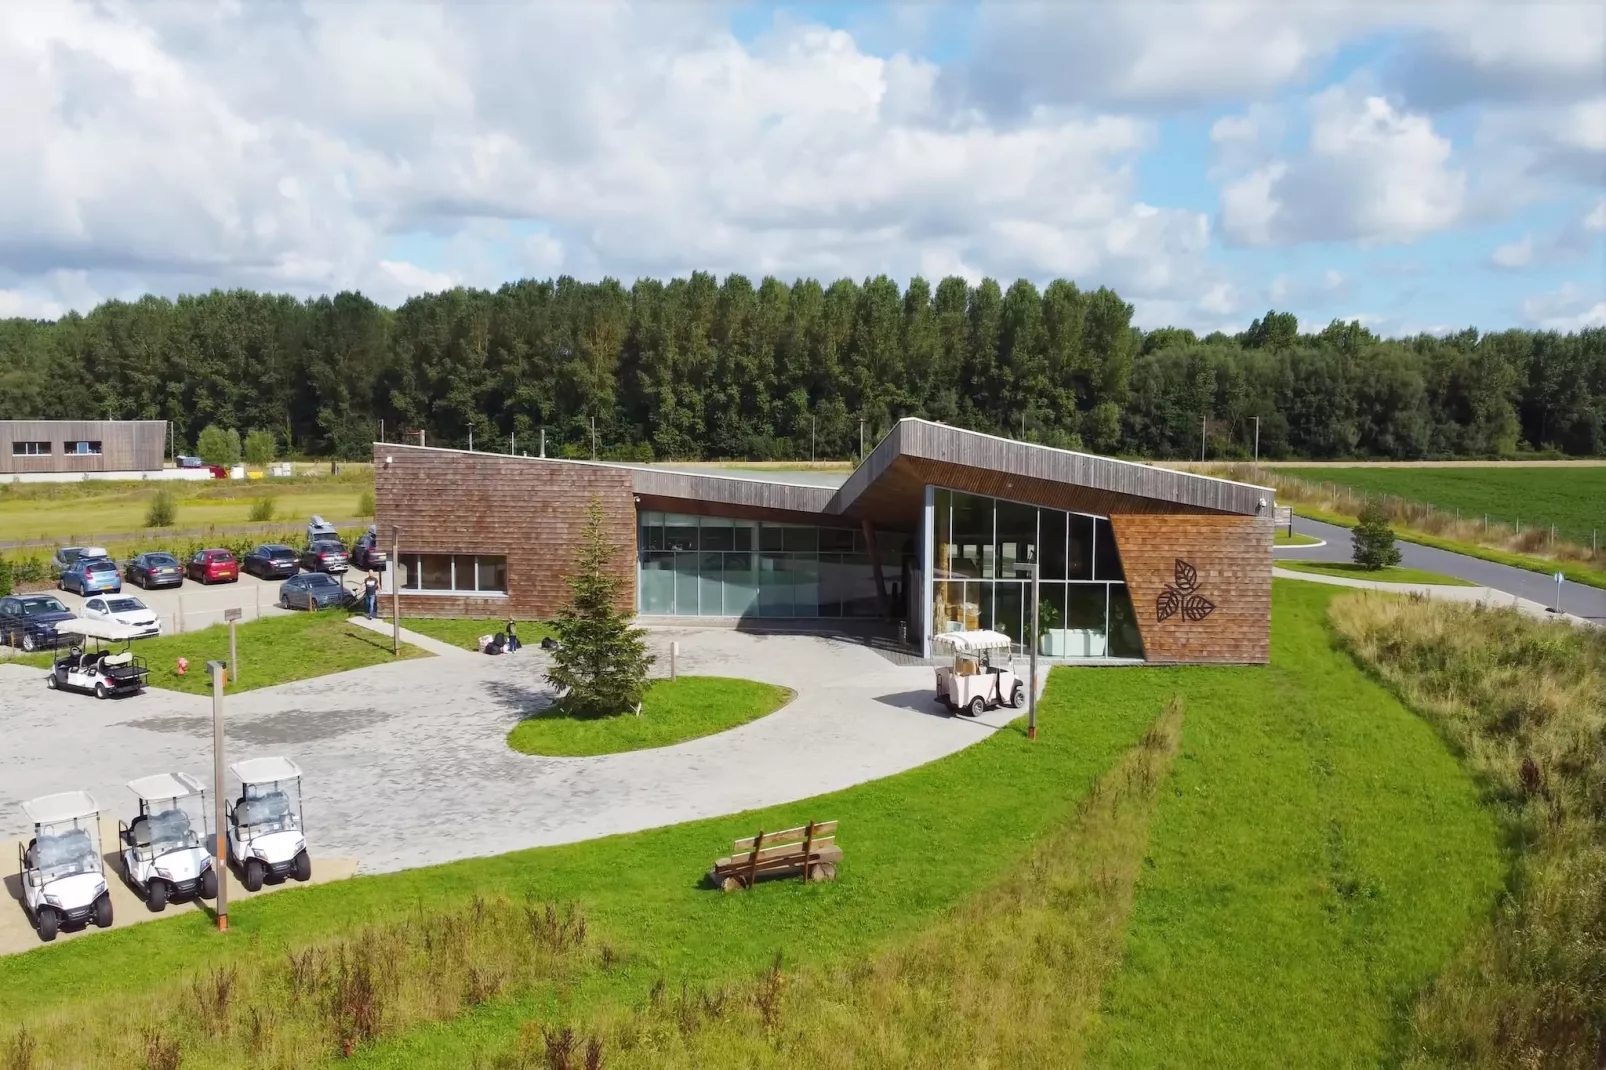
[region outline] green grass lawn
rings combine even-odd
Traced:
[[[1385,583],[1457,586],[1477,586],[1468,581],[1430,571],[1396,566],[1391,566],[1375,570],[1370,570],[1351,562],[1317,562],[1277,559],[1276,567],[1295,571]]]
[[[1323,541],[1315,537],[1298,532],[1290,533],[1284,531],[1278,531],[1274,536],[1274,546],[1304,546],[1315,545]]]
[[[674,680],[654,679],[643,700],[641,715],[625,714],[608,717],[574,717],[555,707],[528,715],[509,732],[508,745],[525,754],[552,756],[587,756],[667,746],[730,729],[773,712],[796,696],[790,689],[743,679],[703,676],[681,676]]]
[[[389,638],[348,623],[343,610],[269,617],[236,626],[240,674],[238,683],[231,681],[228,690],[233,693],[394,661]],[[134,651],[146,660],[150,686],[196,694],[211,694],[206,668],[207,661],[229,659],[229,633],[226,625],[218,624],[205,629],[134,642]],[[52,662],[49,653],[17,658],[21,663],[48,667]],[[428,656],[416,648],[403,643],[400,655],[404,658]],[[181,656],[188,660],[188,673],[179,676],[176,662]]]
[[[402,628],[457,646],[476,651],[479,636],[505,631],[507,619],[422,618],[414,617],[402,617]],[[517,621],[519,637],[524,646],[533,646],[552,634],[550,627],[543,621]]]
[[[219,938],[201,913],[162,920],[0,960],[0,1020],[59,1030],[87,1016],[116,1016],[136,994],[171,988],[173,1001],[188,998],[190,977],[212,964],[283,961],[283,950],[484,892],[583,904],[595,938],[618,950],[621,966],[565,989],[496,998],[462,1017],[360,1049],[357,1066],[481,1066],[511,1049],[528,1019],[574,1023],[601,1008],[638,1006],[655,983],[749,981],[781,953],[789,971],[848,962],[914,937],[1022,861],[1037,840],[1065,823],[1097,777],[1129,749],[1177,694],[1187,702],[1181,747],[1157,805],[1122,959],[1092,1044],[1092,1064],[1114,1066],[1334,1066],[1386,1063],[1399,1042],[1405,1008],[1494,901],[1504,868],[1495,825],[1470,782],[1435,733],[1334,649],[1324,611],[1336,588],[1278,581],[1274,593],[1273,663],[1270,667],[1055,669],[1040,708],[1040,739],[1028,742],[1019,722],[950,757],[880,781],[770,809],[605,839],[277,893],[232,905],[230,935]],[[845,860],[835,884],[774,883],[736,896],[706,890],[700,877],[737,837],[813,819],[838,819]]]
[[[1555,525],[1558,536],[1589,547],[1592,529],[1606,537],[1606,467],[1539,468],[1490,466],[1473,468],[1280,468],[1279,472],[1319,483],[1336,483],[1369,494],[1391,495],[1430,504],[1447,513],[1459,510],[1463,517],[1475,519],[1487,515],[1490,521],[1513,524],[1520,519],[1524,528]]]

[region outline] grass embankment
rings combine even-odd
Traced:
[[[236,626],[240,679],[226,688],[231,694],[393,661],[389,639],[347,622],[345,611],[329,611],[269,617]],[[206,668],[207,660],[229,660],[229,628],[222,624],[177,635],[135,641],[132,649],[147,662],[150,686],[195,694],[211,694]],[[15,659],[18,663],[49,667],[52,654],[36,654]],[[403,643],[401,658],[428,656],[415,647]],[[176,669],[179,657],[188,659],[188,671],[181,676]]]
[[[466,649],[477,650],[478,637],[506,631],[507,618],[496,619],[432,618],[402,617],[402,628]],[[533,646],[553,634],[548,624],[542,621],[517,621],[520,642],[527,646]]]
[[[1601,804],[1606,797],[1606,632],[1533,619],[1513,610],[1354,594],[1333,601],[1334,627],[1361,660],[1439,727],[1478,775],[1497,808],[1515,857],[1507,894],[1492,919],[1415,1005],[1408,1066],[1597,1066],[1606,1047],[1606,817]]]
[[[701,676],[681,676],[674,680],[660,679],[652,681],[643,699],[641,714],[625,713],[607,717],[579,717],[554,707],[529,714],[509,732],[508,743],[514,750],[533,755],[570,757],[605,754],[668,746],[731,729],[774,712],[796,696],[789,688],[743,679]]]
[[[1274,546],[1309,546],[1318,544],[1323,541],[1313,536],[1297,532],[1291,533],[1279,530],[1274,536]]]
[[[730,1065],[801,1065],[794,1051],[753,1047],[745,1032],[755,1012],[779,1022],[775,1043],[827,1046],[839,1021],[827,980],[846,977],[863,1012],[848,1030],[861,1066],[952,1066],[949,1052],[921,1046],[937,1018],[952,1017],[963,1057],[994,1051],[1007,1066],[1022,1054],[1055,1066],[1085,1050],[1092,1065],[1352,1065],[1385,1061],[1401,1042],[1399,1008],[1429,979],[1488,905],[1502,871],[1494,821],[1436,734],[1334,649],[1323,619],[1333,588],[1278,582],[1271,668],[1056,669],[1040,708],[1041,738],[1028,742],[1018,723],[956,754],[907,773],[793,805],[608,839],[278,893],[236,904],[225,941],[196,914],[110,932],[0,961],[0,1020],[26,1025],[61,1066],[90,1031],[136,1039],[147,1014],[185,1022],[186,1066],[224,1065],[191,1007],[191,982],[212,965],[285,974],[285,949],[343,940],[426,911],[462,908],[474,894],[583,905],[598,966],[571,985],[538,983],[524,994],[511,987],[472,1009],[463,966],[449,975],[463,1010],[456,1018],[359,1046],[357,1065],[388,1067],[506,1065],[547,1048],[541,1030],[606,1042],[604,1066],[656,1065],[690,1051],[750,1053]],[[772,883],[727,896],[699,886],[708,864],[757,828],[789,827],[810,817],[840,819],[845,860],[836,884]],[[1187,723],[1169,781],[1104,826],[1088,790],[1180,695]],[[1084,1028],[1087,993],[1100,989],[1120,920],[1128,865],[1138,869],[1125,946],[1101,1025]],[[232,1065],[248,1061],[249,1009],[240,1005],[231,1019]],[[1052,1049],[1032,1050],[1033,1036],[1008,1028],[1023,1009]],[[1133,854],[1146,806],[1154,806],[1146,848]],[[644,1022],[629,1053],[615,1027]],[[983,957],[975,968],[954,972],[964,947]],[[881,1008],[888,1008],[886,1035],[873,1036]],[[301,1065],[333,1054],[306,1050]]]
[[[1377,569],[1369,569],[1361,565],[1349,562],[1315,562],[1278,559],[1275,563],[1277,568],[1300,572],[1376,582],[1409,585],[1477,586],[1469,581],[1425,570],[1393,566]]]

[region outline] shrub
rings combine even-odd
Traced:
[[[202,430],[197,440],[197,453],[206,464],[227,467],[238,464],[241,458],[242,446],[238,431],[234,429],[223,429],[212,423]]]
[[[1390,516],[1381,503],[1375,500],[1369,500],[1361,512],[1352,536],[1354,562],[1369,570],[1378,570],[1398,564],[1402,556],[1395,542],[1395,536],[1390,525]]]
[[[145,519],[145,527],[150,528],[162,528],[172,526],[176,521],[177,506],[175,497],[171,489],[164,486],[158,489],[152,498]]]
[[[272,432],[261,430],[253,430],[244,439],[244,456],[247,463],[255,467],[262,467],[273,461],[277,448],[276,440]]]
[[[9,596],[13,591],[13,569],[11,563],[4,558],[0,558],[0,597]]]
[[[265,496],[256,500],[253,504],[250,513],[250,521],[255,522],[268,522],[274,520],[276,505],[276,499],[272,496]]]
[[[366,490],[360,495],[358,506],[358,516],[365,518],[372,518],[375,514],[375,499],[372,490]]]

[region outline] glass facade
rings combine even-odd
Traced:
[[[862,531],[846,528],[783,524],[726,518],[643,511],[638,514],[638,610],[642,615],[783,618],[878,617],[881,613],[873,566]],[[889,536],[882,550],[883,573],[890,591],[896,593],[903,576],[901,557],[906,536]]]
[[[933,488],[932,550],[934,558],[930,615],[932,634],[954,630],[992,629],[1009,635],[1022,653],[1029,649],[1031,617],[1031,578],[1017,565],[1040,561],[1038,654],[1058,658],[1142,658],[1142,645],[1109,519]]]

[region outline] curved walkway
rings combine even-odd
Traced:
[[[1553,579],[1541,574],[1436,548],[1399,541],[1403,566],[1448,575],[1546,608],[1555,605],[1556,585]],[[1353,552],[1350,529],[1295,516],[1294,531],[1323,539],[1326,545],[1319,547],[1277,547],[1275,553],[1298,552],[1300,561],[1351,561]],[[1566,614],[1599,624],[1606,624],[1606,590],[1564,581],[1561,597],[1561,609]],[[1297,578],[1312,578],[1310,574],[1297,574]],[[1283,574],[1293,579],[1296,575],[1290,572]]]
[[[423,658],[254,691],[226,699],[228,760],[280,752],[294,757],[306,771],[308,837],[315,854],[356,860],[361,872],[382,872],[644,829],[803,799],[916,767],[977,742],[1016,715],[1000,709],[979,720],[946,716],[935,703],[931,668],[898,666],[863,646],[822,637],[746,634],[725,628],[690,631],[653,630],[650,641],[665,668],[669,640],[680,641],[680,672],[744,677],[791,687],[799,696],[777,712],[738,728],[668,748],[586,758],[544,758],[516,754],[504,737],[523,712],[548,705],[550,693],[540,678],[546,661],[537,647],[506,657]],[[84,787],[116,815],[130,808],[127,780],[179,768],[212,782],[210,699],[153,689],[129,699],[107,701],[46,690],[39,670],[0,664],[0,836],[24,832],[20,799]]]

